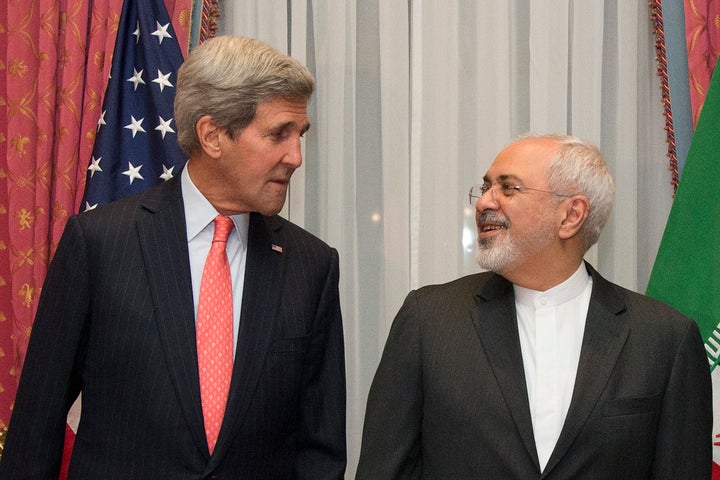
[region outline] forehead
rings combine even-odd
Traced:
[[[537,139],[528,139],[513,143],[499,153],[485,176],[486,180],[493,181],[499,178],[512,178],[525,181],[544,181],[545,173],[550,161],[554,145],[551,141]]]
[[[258,103],[256,109],[255,120],[268,123],[272,123],[276,121],[291,119],[296,122],[307,123],[307,109],[308,99],[288,99],[279,97],[274,98]]]

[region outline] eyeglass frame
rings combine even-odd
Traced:
[[[575,193],[570,195],[546,190],[529,187],[517,184],[513,184],[505,181],[495,181],[497,182],[476,184],[470,187],[468,194],[468,198],[470,205],[475,205],[482,196],[489,191],[495,190],[494,186],[499,185],[503,190],[503,198],[512,198],[517,192],[521,192],[525,190],[542,192],[566,198],[574,197]],[[477,188],[480,190],[480,195],[473,195],[473,190]],[[508,191],[513,191],[513,193],[509,195],[504,193]],[[492,195],[493,200],[495,200],[494,192]]]

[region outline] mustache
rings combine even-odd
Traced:
[[[476,224],[487,223],[491,223],[499,225],[507,229],[510,225],[510,221],[505,217],[494,212],[489,211],[485,211],[476,215]]]

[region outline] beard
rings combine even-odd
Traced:
[[[478,234],[475,256],[475,260],[480,267],[500,274],[518,263],[531,257],[556,240],[556,232],[552,223],[539,218],[534,228],[529,233],[522,236],[511,235],[511,223],[506,217],[492,213],[483,213],[477,217],[477,223],[486,222],[493,222],[502,226],[500,233],[488,238],[481,238]]]

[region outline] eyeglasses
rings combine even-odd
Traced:
[[[468,193],[469,199],[469,203],[473,205],[486,193],[492,189],[493,200],[495,197],[495,192],[499,190],[504,198],[512,198],[516,193],[526,191],[534,191],[546,193],[563,197],[570,197],[573,195],[568,195],[555,192],[518,185],[505,182],[499,182],[495,183],[488,183],[478,184],[471,187]]]

